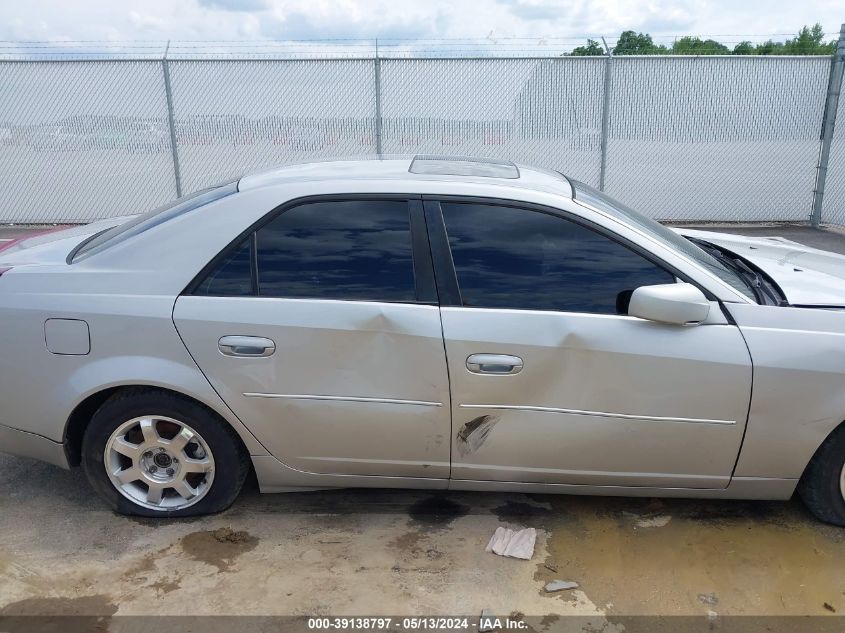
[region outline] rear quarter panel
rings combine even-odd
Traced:
[[[39,286],[39,276],[44,286],[50,286],[58,276],[42,271],[37,274],[4,275],[0,282],[0,377],[0,423],[43,436],[55,441],[63,441],[66,423],[73,409],[88,396],[107,388],[128,385],[161,386],[183,393],[205,404],[220,414],[239,432],[251,454],[267,454],[263,448],[232,413],[208,383],[186,350],[173,324],[172,313],[175,297],[163,295],[64,293],[57,291],[28,292],[23,289]],[[59,355],[50,353],[45,343],[44,323],[47,318],[85,319],[89,326],[91,347],[88,355]]]

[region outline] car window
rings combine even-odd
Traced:
[[[124,240],[144,232],[167,221],[199,208],[205,205],[237,192],[237,181],[205,189],[183,197],[143,214],[134,217],[119,225],[97,234],[80,245],[73,254],[71,261],[75,261],[84,256],[89,256],[106,249]]]
[[[205,296],[246,296],[254,294],[254,287],[251,266],[253,235],[251,233],[242,243],[215,265],[202,282],[197,287],[193,294]]]
[[[443,203],[442,208],[463,304],[469,307],[528,309],[610,314],[626,313],[631,292],[638,286],[675,283],[674,276],[628,248],[597,232],[564,218],[540,212],[498,205],[457,203]]]
[[[303,204],[286,211],[257,231],[257,256],[258,292],[260,296],[401,302],[415,302],[416,298],[408,204],[404,201],[376,200],[357,200],[353,201],[324,201]]]
[[[711,255],[687,239],[658,222],[639,213],[586,184],[573,180],[576,202],[582,202],[612,216],[632,225],[661,243],[685,255],[715,275],[745,296],[756,301],[755,295],[737,273],[731,270]]]

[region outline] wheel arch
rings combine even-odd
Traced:
[[[845,419],[835,426],[818,442],[806,461],[800,478],[803,479],[816,457],[832,440],[838,433],[842,433],[845,428]]]
[[[196,396],[172,387],[155,383],[138,381],[106,386],[85,395],[75,406],[66,420],[63,438],[63,442],[68,463],[72,467],[80,466],[82,441],[86,429],[97,410],[108,400],[116,394],[135,389],[146,389],[166,392],[187,399],[213,414],[234,430],[249,455],[267,455],[268,453],[253,435],[236,419],[237,423],[232,422],[232,414],[227,415]]]

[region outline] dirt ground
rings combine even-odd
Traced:
[[[691,615],[718,618],[734,615],[828,615],[845,613],[845,530],[818,523],[796,499],[789,502],[694,501],[412,491],[350,490],[262,496],[250,488],[227,513],[201,519],[165,521],[132,519],[114,515],[95,497],[80,471],[66,471],[25,459],[0,454],[0,631],[4,616],[62,614],[109,616],[132,615],[238,614],[269,615],[480,614],[482,610],[537,617],[533,630],[552,630],[560,615],[587,615],[591,630],[604,630],[622,615]],[[531,561],[502,558],[483,550],[497,526],[537,528],[539,538]],[[831,239],[842,250],[845,237],[804,231],[797,235],[779,229],[767,232],[811,244],[810,239]],[[553,578],[578,582],[579,588],[548,595],[542,587]]]

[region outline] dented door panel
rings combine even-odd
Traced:
[[[189,351],[222,398],[271,453],[290,468],[310,473],[442,478],[449,477],[450,441],[449,391],[439,312],[437,306],[352,301],[182,296],[175,305],[174,321]],[[271,356],[233,358],[217,349],[221,336],[261,337],[272,340],[276,349]]]
[[[453,479],[605,485],[705,488],[725,488],[729,482],[744,433],[751,387],[751,361],[737,327],[729,325],[671,326],[625,316],[445,307],[441,311],[452,388],[453,410]],[[516,374],[475,374],[466,368],[467,357],[478,353],[513,355],[523,360],[524,367]]]

